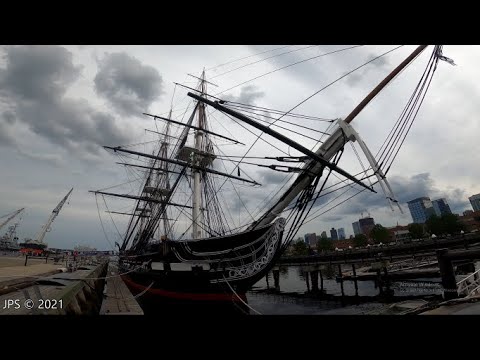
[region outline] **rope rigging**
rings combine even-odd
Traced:
[[[243,156],[223,154],[217,145],[209,140],[208,133],[204,133],[203,141],[215,146],[219,155],[215,155],[227,172],[226,160],[234,165],[230,175],[237,171],[238,177],[244,176],[252,179],[243,169],[239,170],[242,164],[268,168],[275,171],[289,173],[280,184],[267,195],[266,200],[250,212],[231,179],[227,176],[220,184],[214,173],[202,172],[201,194],[204,214],[203,220],[195,219],[182,209],[174,209],[179,213],[173,224],[177,224],[180,215],[184,215],[193,222],[198,220],[199,226],[211,236],[224,235],[238,229],[230,227],[227,215],[233,219],[230,209],[221,205],[224,201],[221,190],[229,180],[236,195],[249,217],[248,223],[238,227],[247,225],[274,200],[274,191],[280,187],[277,193],[285,187],[296,172],[308,173],[308,167],[303,164],[308,157],[302,156],[292,156],[281,148],[262,138],[263,132],[257,134],[228,114],[223,113],[220,109],[222,114],[253,135],[255,139]],[[289,117],[299,120],[319,121],[328,122],[330,127],[335,120],[298,114],[292,112],[310,99],[337,82],[376,60],[402,47],[400,45],[381,54],[349,71],[333,81],[325,85],[287,111],[278,110],[246,104],[221,100],[228,107],[250,115],[252,119],[269,124],[263,128],[274,126],[316,142],[315,146],[323,143],[322,139],[324,135],[332,135],[333,132],[324,131],[283,119]],[[385,169],[387,173],[399,152],[424,100],[441,55],[441,47],[437,46],[419,82],[396,123],[376,156],[381,169]],[[313,177],[310,184],[297,195],[293,206],[285,208],[282,212],[288,212],[284,246],[292,241],[302,225],[325,213],[316,216],[321,209],[312,210],[318,199],[343,189],[355,189],[355,183],[345,179],[326,187],[331,174],[337,177],[330,167],[326,174],[321,173]],[[135,234],[144,234],[134,239],[131,248],[138,249],[148,243],[150,235],[154,233],[167,207],[161,204],[150,204],[152,215],[144,221],[134,217],[130,220],[124,242],[125,247]],[[178,140],[171,143],[168,157],[173,159],[184,144],[190,132],[185,127],[178,137],[165,133],[158,133],[162,137]],[[286,156],[247,156],[259,139]],[[141,180],[145,186],[158,186],[153,168],[162,160],[153,158],[146,162],[151,168],[142,179],[136,179],[113,187],[128,184]],[[177,176],[169,198],[178,193],[180,178],[192,188],[189,176],[184,166],[178,162],[170,164],[169,168],[179,170],[183,168],[182,173]],[[211,78],[215,78],[277,56],[301,50],[297,49],[292,51],[287,51],[229,70]],[[363,170],[355,176],[361,175],[373,185],[367,172],[372,168],[367,169],[352,143],[351,146]],[[357,45],[323,54],[276,69],[273,72],[319,57],[363,46]],[[311,137],[304,133],[276,124],[278,122],[321,134],[320,138]],[[275,164],[269,165],[248,161],[248,159],[277,161],[296,164],[291,166]],[[233,139],[235,131],[221,123],[207,106],[210,117],[223,127]],[[343,148],[333,156],[333,164],[338,164],[344,152]],[[128,147],[149,144],[157,140],[123,146]],[[206,121],[202,129],[209,132]],[[190,227],[181,234],[180,239],[187,233]],[[231,88],[214,95],[218,95],[232,89]],[[136,209],[143,201],[138,200]],[[153,154],[160,154],[157,148]],[[248,80],[236,86],[241,85],[252,80]],[[272,72],[268,72],[260,76],[265,76]],[[187,108],[181,119],[187,114]],[[173,231],[173,225],[167,232]],[[135,174],[134,170],[130,168],[130,172]],[[334,209],[337,205],[327,211]]]

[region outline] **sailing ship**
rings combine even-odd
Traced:
[[[222,99],[210,94],[206,87],[217,86],[206,79],[205,69],[197,79],[197,88],[180,85],[187,89],[193,107],[187,121],[172,118],[172,108],[167,117],[144,113],[165,126],[156,132],[153,152],[136,151],[126,146],[103,146],[114,154],[131,159],[141,159],[140,163],[119,162],[127,169],[140,171],[142,175],[140,187],[133,193],[114,193],[101,190],[91,191],[97,195],[134,200],[132,212],[107,211],[111,214],[129,215],[129,220],[118,248],[120,274],[147,314],[159,311],[171,311],[174,306],[181,306],[182,312],[191,309],[192,304],[218,309],[225,304],[248,312],[246,292],[271,269],[305,222],[314,204],[327,190],[326,184],[333,174],[344,178],[337,184],[359,188],[359,193],[366,191],[376,192],[373,186],[378,183],[392,209],[396,206],[401,209],[386,178],[390,163],[381,161],[372,154],[363,140],[350,124],[359,113],[383,88],[428,47],[422,44],[402,62],[344,119],[337,119],[331,122],[332,132],[313,150],[272,128],[286,115],[301,115],[290,112],[276,112],[282,116],[262,121],[259,116],[264,109]],[[238,162],[230,159],[230,169],[221,169],[215,164],[227,157],[214,142],[218,139],[243,146],[239,140],[213,129],[209,116],[214,111],[226,116],[246,130],[256,130],[299,152],[300,156],[264,156],[261,160],[276,161],[275,165],[254,164],[270,171],[283,172],[292,177],[283,190],[272,196],[266,209],[252,220],[235,227],[230,226],[220,199],[223,184],[230,182],[256,187],[261,185],[239,168],[248,158],[245,153]],[[442,56],[442,46],[436,45],[433,50],[425,73],[396,125],[389,136],[403,138],[408,134],[405,130],[414,119],[436,68],[438,60],[450,60]],[[346,144],[354,142],[359,145],[371,166],[360,174],[351,174],[338,165]],[[386,151],[398,151],[398,142],[392,143]],[[364,180],[375,177],[377,182],[368,184]],[[177,127],[177,133],[173,135],[172,127]]]

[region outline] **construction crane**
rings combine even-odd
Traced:
[[[4,226],[11,220],[19,214],[25,209],[23,208],[20,209],[16,211],[11,214],[4,215],[9,217],[4,221],[5,222],[0,223],[0,230]]]
[[[35,240],[39,243],[43,243],[43,240],[46,234],[46,233],[50,231],[50,227],[52,223],[57,216],[73,190],[73,187],[68,193],[60,202],[55,208],[53,211],[46,224],[45,224],[37,235]]]

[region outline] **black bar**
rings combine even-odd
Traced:
[[[142,113],[145,115],[171,122],[175,124],[181,125],[187,127],[202,131],[209,134],[220,137],[238,144],[246,145],[245,144],[238,141],[219,134],[210,131],[193,125],[190,125],[180,122],[167,118],[159,116],[146,113]]]
[[[371,191],[376,193],[376,191],[366,185],[347,172],[336,165],[331,163],[317,154],[310,150],[287,137],[266,126],[255,121],[242,114],[221,105],[217,102],[213,102],[190,92],[189,91],[188,96],[205,103],[221,111],[233,116],[242,121],[270,135],[301,152],[325,166],[349,179],[359,185]]]

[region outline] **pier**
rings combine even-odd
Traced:
[[[103,315],[126,314],[143,315],[143,311],[120,277],[114,264],[107,258],[84,257],[78,259],[28,258],[17,256],[19,257],[0,257],[0,275],[0,315]]]

